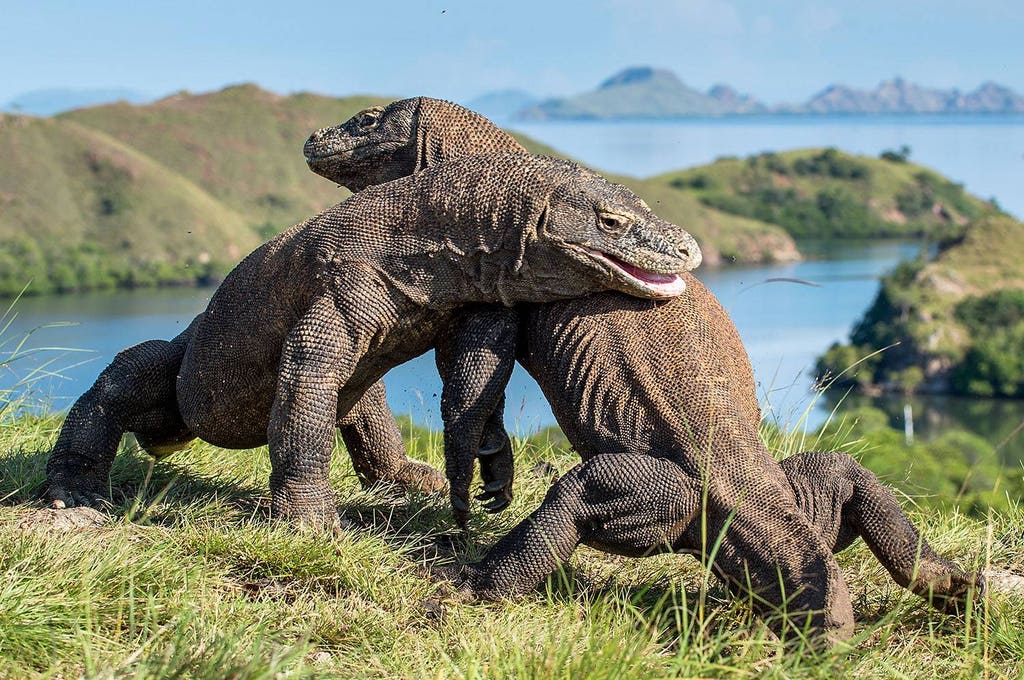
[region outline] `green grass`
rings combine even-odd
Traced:
[[[331,472],[341,514],[353,526],[337,538],[293,531],[268,520],[267,451],[226,451],[199,443],[155,466],[127,440],[110,477],[113,502],[108,523],[94,528],[59,530],[37,523],[45,459],[61,421],[7,413],[0,441],[0,677],[292,677],[525,678],[738,677],[1020,677],[1024,645],[1024,606],[992,600],[974,608],[966,619],[945,617],[895,585],[861,544],[840,556],[854,598],[858,625],[852,648],[811,657],[783,654],[762,623],[736,602],[690,558],[680,555],[628,560],[581,548],[566,571],[535,592],[511,602],[467,605],[424,576],[422,566],[451,560],[453,548],[461,559],[473,560],[540,501],[549,482],[528,472],[538,460],[549,460],[563,473],[577,460],[550,431],[516,443],[519,472],[515,504],[500,516],[473,515],[468,542],[455,533],[443,497],[396,496],[384,490],[361,491],[344,453],[338,450]],[[1018,508],[977,521],[957,513],[911,512],[933,546],[970,566],[1006,565],[1020,559],[1024,511]],[[442,462],[439,435],[405,425],[410,453],[437,466]],[[800,442],[775,441],[780,450]]]

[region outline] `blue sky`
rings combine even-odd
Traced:
[[[769,103],[802,101],[833,81],[866,88],[897,74],[924,85],[972,89],[984,80],[996,80],[1024,93],[1024,10],[1019,0],[866,0],[844,2],[837,0],[631,0],[470,2],[466,0],[292,2],[192,0],[136,2],[106,0],[0,2],[0,103],[26,91],[43,88],[128,88],[156,96],[182,89],[200,92],[247,80],[279,92],[309,90],[332,94],[432,95],[464,101],[486,91],[516,87],[546,96],[586,91],[623,66],[646,64],[671,68],[687,83],[702,89],[724,81]]]

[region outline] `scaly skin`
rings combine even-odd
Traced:
[[[509,310],[482,307],[460,317],[449,341],[438,347],[438,364],[446,381],[442,401],[448,469],[456,518],[468,511],[466,461],[479,440],[492,455],[482,457],[481,471],[492,510],[507,506],[512,478],[511,449],[494,445],[507,438],[501,426],[502,392],[513,363],[509,354],[519,338],[519,359],[542,387],[563,430],[584,461],[554,485],[540,508],[492,548],[483,562],[463,568],[462,583],[478,596],[492,597],[528,591],[566,559],[580,542],[625,555],[643,555],[667,549],[690,552],[706,560],[717,537],[723,538],[711,566],[736,591],[755,594],[753,605],[768,616],[786,601],[791,625],[810,624],[833,639],[847,636],[854,619],[846,588],[832,555],[861,535],[897,581],[942,607],[955,609],[981,580],[934,553],[906,518],[893,494],[861,466],[844,454],[812,452],[791,457],[780,466],[768,454],[758,436],[759,411],[750,364],[735,327],[716,299],[696,278],[686,274],[687,292],[672,301],[652,304],[609,292],[578,300],[520,307],[520,318]],[[427,165],[505,144],[510,151],[523,147],[483,117],[446,102],[419,97],[368,110],[341,125],[315,132],[305,147],[311,169],[338,183],[386,181]],[[427,162],[402,141],[430,139],[446,153]]]
[[[60,505],[91,503],[100,498],[122,432],[134,427],[152,444],[198,437],[221,447],[242,448],[270,444],[272,515],[305,524],[335,526],[338,521],[327,474],[335,427],[388,369],[429,349],[465,304],[553,300],[612,288],[653,298],[677,294],[679,275],[699,263],[699,249],[685,230],[659,219],[631,193],[572,163],[515,153],[462,159],[363,192],[278,236],[252,253],[229,274],[189,330],[171,342],[152,341],[124,351],[71,411],[47,466],[50,496]],[[367,414],[346,437],[359,445],[393,432],[377,414]],[[628,230],[611,235],[600,223],[609,211],[630,216]],[[165,391],[176,374],[177,409],[168,406]],[[147,399],[149,383],[156,385],[157,399]]]

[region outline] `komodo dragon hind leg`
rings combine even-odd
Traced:
[[[95,506],[101,504],[106,496],[109,475],[122,435],[133,431],[147,449],[170,444],[180,446],[192,438],[179,413],[176,397],[176,378],[196,320],[172,341],[156,340],[147,341],[121,351],[96,380],[92,387],[76,401],[65,420],[46,466],[48,487],[45,494],[55,507]]]
[[[861,537],[898,584],[929,600],[939,610],[954,614],[963,608],[971,592],[979,593],[985,588],[982,574],[967,572],[932,549],[905,515],[894,493],[871,472],[848,455],[837,452],[807,452],[782,460],[781,465],[796,495],[799,507],[808,516],[827,544],[837,553]]]
[[[636,454],[596,454],[571,470],[552,486],[540,507],[497,543],[480,563],[463,567],[464,588],[485,599],[526,592],[568,559],[580,542],[617,555],[642,556],[669,550],[685,551],[712,559],[714,572],[736,593],[750,596],[751,604],[781,636],[811,630],[823,632],[834,640],[850,636],[853,626],[853,610],[836,562],[793,506],[787,513],[782,489],[773,496],[770,483],[755,489],[757,501],[727,508],[705,493],[701,480],[689,477],[679,466],[666,460]],[[784,608],[786,616],[775,616]]]
[[[403,444],[401,433],[387,404],[385,388],[382,382],[377,382],[368,389],[356,404],[339,423],[339,428],[357,476],[364,488],[380,483],[394,483],[404,489],[412,489],[428,493],[441,491],[448,484],[445,476],[439,471],[424,463],[409,459]]]
[[[454,517],[459,526],[466,527],[469,515],[469,494],[476,458],[480,456],[484,489],[477,499],[489,501],[485,507],[494,513],[504,508],[511,502],[514,465],[511,446],[503,425],[504,391],[514,368],[519,322],[518,314],[512,309],[494,306],[468,308],[463,317],[456,322],[450,336],[438,344],[436,350],[437,366],[443,382],[441,408],[443,421],[446,471],[450,486],[450,498]]]

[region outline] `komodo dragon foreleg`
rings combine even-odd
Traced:
[[[140,444],[156,458],[181,448],[194,437],[181,418],[177,404],[175,383],[184,353],[200,315],[180,334],[171,341],[150,340],[121,351],[98,377],[91,388],[76,401],[67,416],[47,465],[48,488],[45,495],[56,507],[95,506],[101,504],[107,495],[109,473],[122,437],[126,432],[134,432]]]
[[[511,445],[503,424],[504,392],[514,367],[520,320],[514,309],[487,306],[474,308],[454,323],[451,334],[437,345],[435,355],[443,386],[441,405],[444,433],[445,460],[453,514],[459,526],[465,527],[469,516],[469,492],[474,470],[474,462],[479,455],[484,488],[477,500],[488,501],[485,506],[489,512],[498,512],[511,502],[514,463]]]
[[[268,431],[268,445],[272,468],[270,479],[272,516],[312,527],[337,528],[339,520],[329,479],[329,468],[338,416],[338,393],[352,374],[360,356],[365,352],[374,331],[373,320],[363,320],[358,327],[339,312],[347,303],[338,303],[329,295],[325,295],[314,303],[292,328],[282,350],[274,401],[271,410]]]

